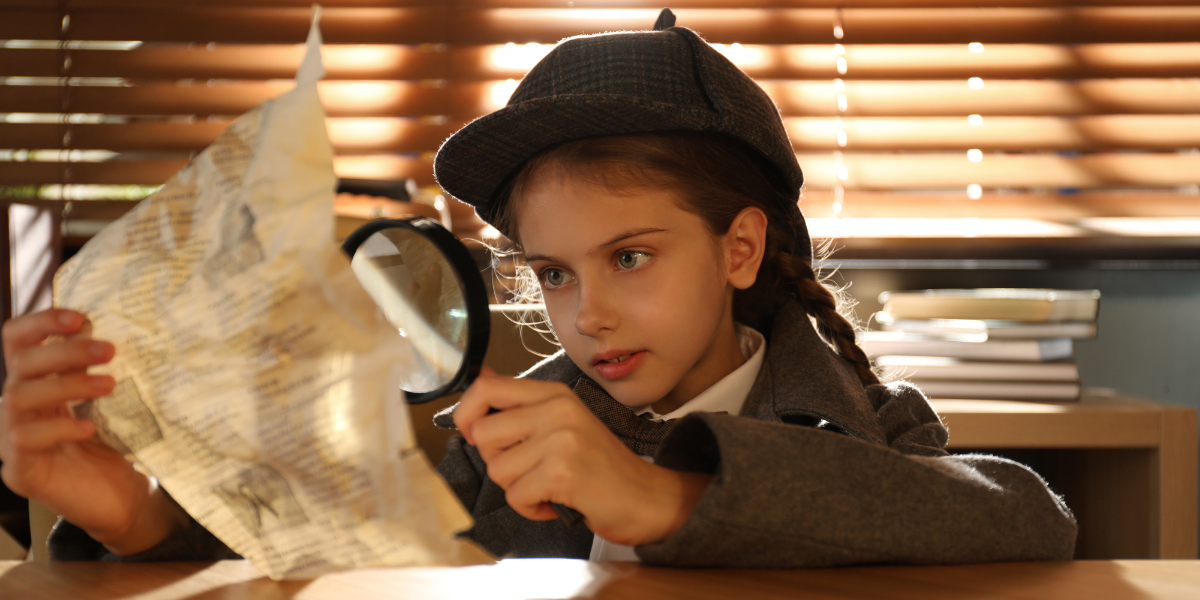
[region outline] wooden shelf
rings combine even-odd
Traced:
[[[1197,413],[1195,409],[1163,405],[1131,398],[1087,393],[1078,403],[1055,403],[967,400],[935,400],[931,402],[950,431],[949,449],[1017,454],[1019,461],[1033,463],[1054,491],[1062,495],[1079,522],[1076,558],[1197,558]]]
[[[1195,410],[1171,407],[1126,397],[1090,395],[1086,394],[1079,402],[1060,403],[978,400],[932,400],[935,409],[942,417],[951,433],[949,448],[1158,448],[1163,442],[1163,421],[1167,418],[1184,418],[1190,413],[1195,420]]]

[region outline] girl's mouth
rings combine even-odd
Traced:
[[[641,363],[645,356],[645,351],[640,351],[631,353],[618,355],[611,358],[601,359],[594,363],[594,367],[597,373],[606,380],[615,380],[626,376],[634,370]]]

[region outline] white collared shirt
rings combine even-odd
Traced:
[[[737,323],[736,327],[739,347],[746,362],[684,405],[665,415],[657,415],[649,405],[632,410],[638,415],[649,414],[651,419],[656,421],[677,419],[693,412],[725,412],[731,415],[739,415],[749,393],[760,371],[765,354],[765,340],[760,332]],[[589,560],[641,562],[632,547],[609,542],[595,535]],[[653,460],[648,456],[642,456],[647,460]]]

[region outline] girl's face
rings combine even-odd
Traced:
[[[727,275],[725,239],[714,237],[699,217],[678,207],[671,191],[636,187],[616,193],[604,186],[581,181],[552,166],[532,175],[516,208],[518,231],[529,265],[540,280],[550,321],[566,353],[580,369],[624,405],[638,407],[652,404],[661,415],[682,405],[742,364],[732,318],[733,287]]]

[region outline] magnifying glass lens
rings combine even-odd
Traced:
[[[358,248],[351,260],[352,269],[361,284],[402,336],[412,345],[417,359],[416,372],[407,378],[406,392],[421,393],[432,391],[450,382],[463,366],[468,334],[467,306],[463,291],[453,268],[445,256],[434,244],[414,230],[399,227],[380,230],[368,237]]]

